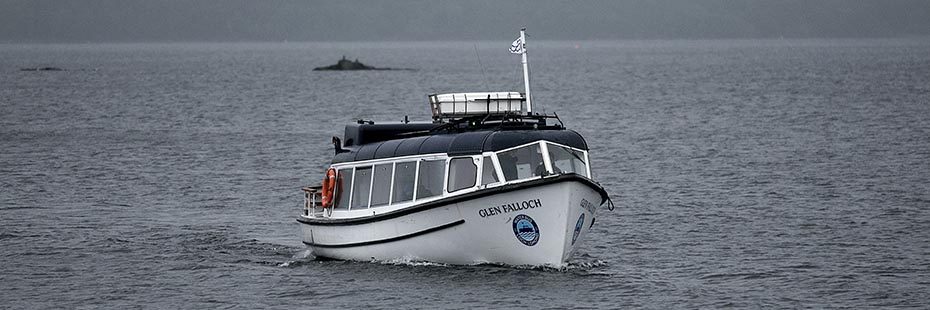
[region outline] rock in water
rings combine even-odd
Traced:
[[[339,60],[337,64],[324,67],[318,67],[314,69],[314,71],[329,70],[384,70],[374,67],[368,66],[360,62],[356,59],[355,61],[350,61],[344,57],[340,60]]]
[[[20,71],[64,71],[64,69],[56,67],[32,67],[28,68],[21,68]]]

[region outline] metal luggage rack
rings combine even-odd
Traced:
[[[563,129],[566,127],[557,114],[553,113],[552,115],[542,114],[531,114],[508,113],[504,114],[493,114],[472,116],[449,120],[441,125],[429,130],[429,134],[444,132],[460,132],[489,129],[496,130],[507,130],[556,129]],[[559,123],[550,124],[546,121],[551,118]]]
[[[450,121],[460,118],[497,114],[513,114],[520,111],[526,111],[525,101],[527,100],[523,94],[516,92],[485,92],[481,93],[458,93],[432,94],[428,96],[431,108],[433,122],[439,123],[445,120]]]

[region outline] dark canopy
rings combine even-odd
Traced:
[[[333,163],[339,163],[413,155],[426,154],[445,153],[451,156],[479,154],[486,151],[497,151],[539,140],[545,140],[584,150],[588,149],[585,141],[581,135],[574,131],[566,129],[531,129],[529,130],[486,130],[457,133],[447,133],[381,141],[346,147],[344,151],[334,156]]]

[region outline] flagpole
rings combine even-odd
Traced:
[[[530,92],[529,73],[528,71],[527,54],[525,35],[525,27],[523,27],[520,32],[520,40],[523,45],[522,48],[522,62],[524,78],[525,89],[526,101],[526,106],[527,114],[532,114],[532,109]]]

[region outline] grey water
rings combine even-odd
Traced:
[[[601,209],[592,231],[567,269],[443,265],[418,262],[348,262],[314,259],[299,241],[297,217],[302,201],[301,186],[319,182],[332,152],[330,137],[341,134],[343,124],[363,118],[378,121],[429,120],[427,93],[523,89],[519,57],[508,53],[509,42],[297,43],[0,45],[0,303],[6,308],[517,308],[800,308],[927,307],[930,294],[930,38],[901,39],[530,42],[529,51],[533,97],[538,112],[557,113],[568,127],[584,134],[590,146],[594,175],[612,195],[616,210]],[[311,68],[332,64],[344,55],[374,66],[412,68],[416,71],[320,72]],[[19,71],[44,66],[60,67],[66,71]]]

